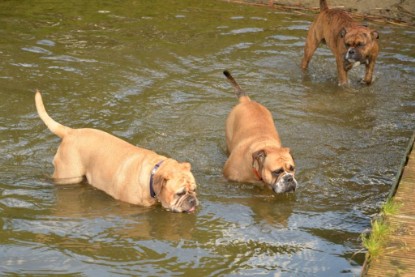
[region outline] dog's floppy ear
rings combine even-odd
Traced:
[[[379,39],[379,33],[375,30],[371,32],[372,39]]]
[[[258,162],[259,166],[263,166],[262,165],[267,155],[265,150],[264,149],[257,151],[252,154],[253,162],[254,165],[255,161]]]
[[[154,176],[153,189],[157,197],[161,192],[161,191],[165,185],[167,181],[167,180],[163,175],[159,174]]]
[[[346,28],[343,27],[339,34],[342,39],[346,34],[347,32]]]
[[[291,156],[293,160],[295,160],[294,156],[290,148],[288,148],[288,151]]]
[[[261,175],[263,170],[263,166],[265,159],[267,155],[265,150],[263,149],[258,151],[257,151],[252,154],[253,161],[252,162],[252,167],[255,169],[260,180],[262,180],[262,176]],[[256,168],[255,163],[258,163],[258,168]]]
[[[282,149],[286,151],[289,155],[292,155],[290,156],[294,159],[293,155],[290,148],[288,147],[283,147]]]
[[[294,155],[291,150],[290,148],[286,148],[291,157],[294,162],[295,160]]]
[[[183,170],[190,171],[191,169],[191,164],[187,162],[183,162],[185,163],[181,163],[180,165]]]

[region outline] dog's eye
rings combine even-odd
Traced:
[[[284,170],[285,169],[282,168],[272,171],[272,175],[274,176],[278,176],[284,172]]]
[[[357,42],[357,47],[363,47],[364,45],[364,43],[359,42],[358,44]]]
[[[351,45],[348,43],[346,43],[345,46],[347,48],[349,48]]]
[[[291,165],[289,167],[289,171],[294,171],[295,169],[295,167]]]

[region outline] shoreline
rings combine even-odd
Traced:
[[[409,26],[415,26],[415,1],[411,0],[386,0],[382,1],[370,0],[363,1],[359,0],[351,0],[346,2],[341,0],[327,0],[329,8],[341,8],[351,13],[353,17],[361,18],[364,20],[377,21],[396,25]],[[228,2],[243,4],[248,5],[267,6],[271,8],[279,10],[300,11],[309,11],[317,13],[319,10],[319,1],[317,0],[265,0],[224,0]]]

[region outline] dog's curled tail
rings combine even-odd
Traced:
[[[239,98],[243,96],[247,96],[247,94],[243,91],[235,80],[227,69],[223,73],[227,78],[230,82],[234,88],[235,90],[236,96]]]
[[[52,133],[56,134],[58,137],[62,138],[67,134],[70,129],[70,128],[63,125],[57,122],[50,117],[46,111],[46,110],[43,103],[41,94],[38,89],[36,91],[35,98],[36,108],[39,115],[42,120]]]
[[[326,10],[328,9],[328,5],[326,1],[327,0],[320,0],[320,11]]]

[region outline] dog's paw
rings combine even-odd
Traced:
[[[373,76],[371,80],[367,80],[364,78],[363,77],[360,81],[360,84],[366,85],[370,85],[374,83],[377,78],[375,77],[377,76]]]
[[[344,82],[339,81],[338,84],[339,87],[349,87],[350,86],[350,82],[351,81],[347,80]]]

